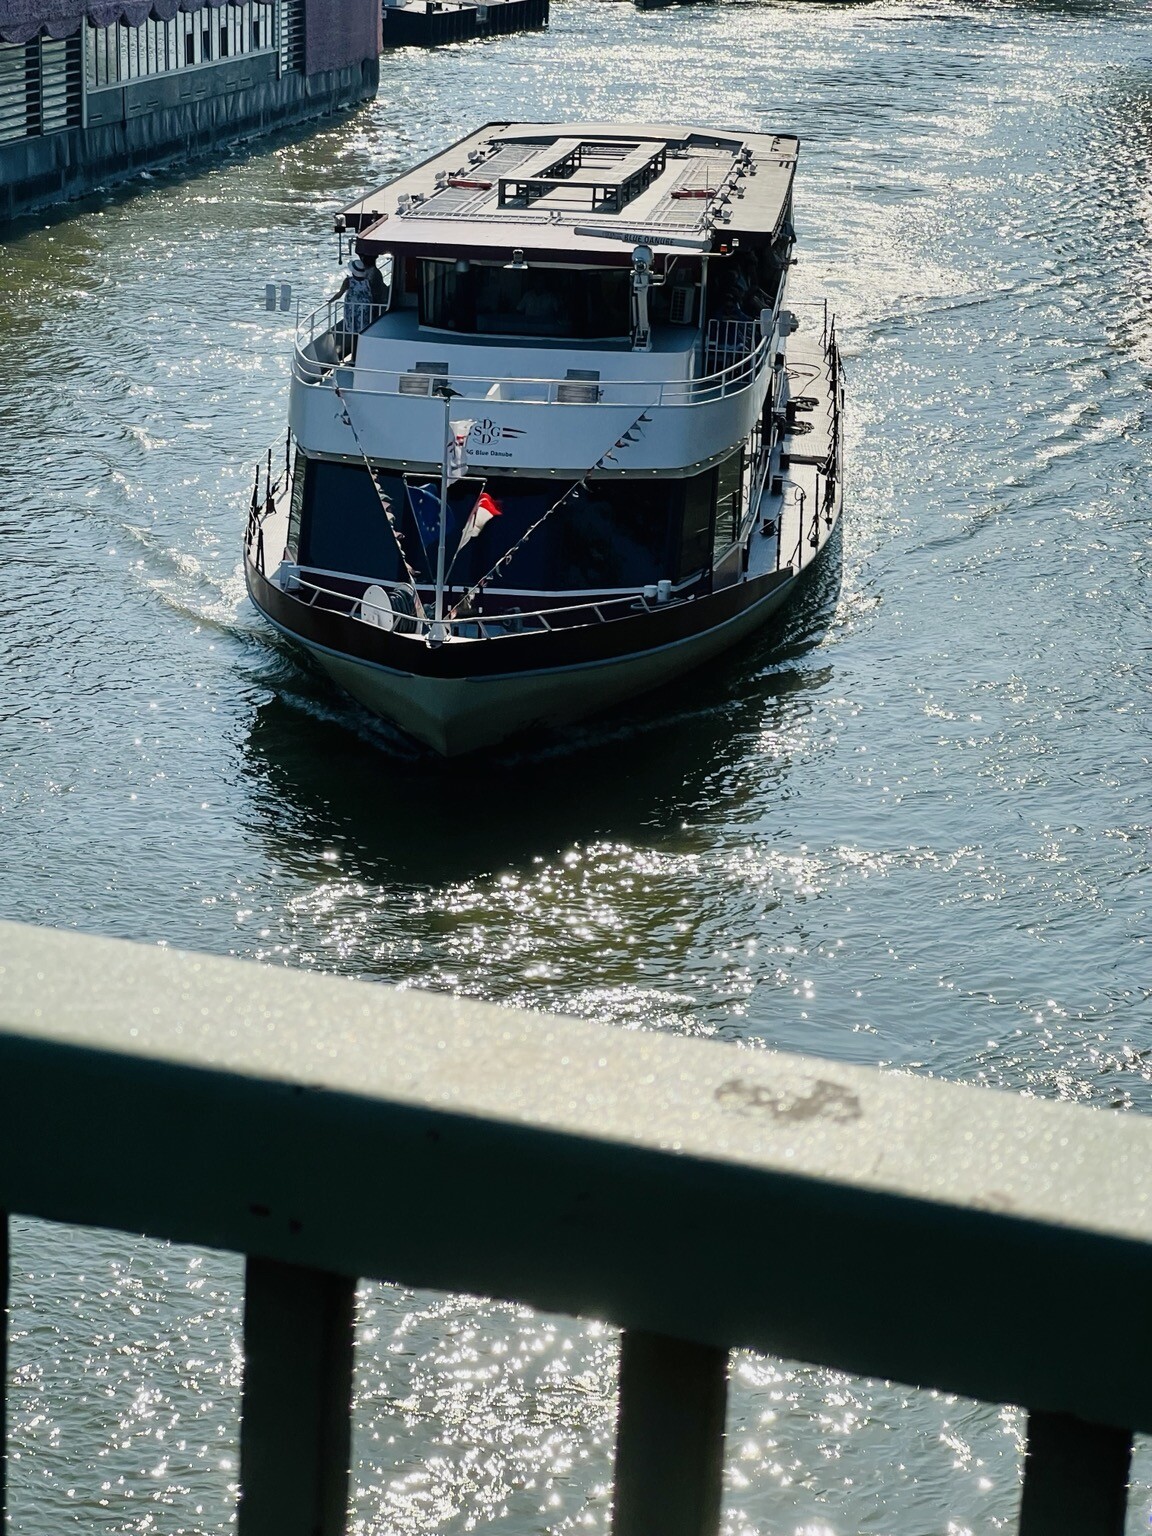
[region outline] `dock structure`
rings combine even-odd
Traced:
[[[354,1287],[358,1276],[507,1299],[622,1326],[613,1536],[714,1536],[719,1528],[728,1350],[739,1346],[1028,1409],[1020,1536],[1122,1536],[1132,1433],[1152,1431],[1152,1125],[1145,1119],[825,1061],[646,1033],[232,961],[0,923],[0,1209],[246,1254],[239,1536],[341,1536],[347,1527]],[[1124,1317],[1124,1348],[1100,1348],[1099,1317]],[[1027,1304],[1027,1318],[996,1294],[1005,1281]]]
[[[143,169],[184,161],[220,146],[351,106],[374,96],[379,83],[380,0],[86,0],[0,0],[0,222],[132,176]]]
[[[385,0],[382,21],[382,42],[385,50],[407,46],[430,46],[474,40],[519,31],[546,27],[549,20],[549,0],[397,0]]]

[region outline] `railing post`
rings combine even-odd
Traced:
[[[1087,1422],[1067,1414],[1030,1412],[1018,1536],[1123,1536],[1131,1452],[1131,1432]]]
[[[0,1209],[0,1531],[6,1530],[6,1492],[8,1407],[7,1400],[8,1366],[8,1335],[9,1251],[9,1219],[6,1211]]]
[[[351,1401],[355,1281],[346,1277],[250,1256],[247,1263],[244,1320],[244,1378],[242,1407],[238,1536],[343,1536],[346,1529],[351,1439]]]
[[[612,1536],[715,1536],[720,1522],[727,1380],[727,1351],[645,1332],[627,1331],[622,1338],[615,1465]]]

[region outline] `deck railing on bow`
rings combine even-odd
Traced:
[[[0,1208],[247,1254],[239,1519],[240,1536],[338,1536],[347,1511],[353,1291],[358,1275],[515,1300],[623,1327],[613,1529],[617,1536],[713,1536],[719,1521],[727,1351],[737,1345],[1029,1408],[1020,1529],[1024,1536],[1121,1536],[1132,1430],[1152,1430],[1152,1128],[1147,1120],[841,1065],[507,1010],[451,998],[0,924]],[[1100,1316],[1124,1318],[1123,1348],[1101,1347]],[[834,1253],[836,1263],[794,1263],[796,1254]],[[460,1200],[462,1180],[485,1198]]]

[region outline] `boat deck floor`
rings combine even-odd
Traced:
[[[789,339],[787,351],[788,398],[792,403],[793,420],[789,430],[787,452],[793,464],[808,463],[825,464],[831,452],[835,427],[834,403],[821,339],[795,336]]]
[[[786,390],[783,403],[800,401],[800,409],[794,413],[796,424],[804,423],[808,430],[787,434],[781,451],[774,452],[772,467],[758,513],[761,532],[752,536],[747,575],[750,579],[787,567],[798,573],[814,561],[833,531],[838,502],[832,518],[813,515],[818,507],[823,508],[830,460],[836,431],[838,378],[828,359],[822,336],[805,334],[790,336],[786,345]]]

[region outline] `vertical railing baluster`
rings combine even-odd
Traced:
[[[355,1280],[326,1272],[250,1257],[246,1265],[244,1324],[244,1381],[242,1407],[238,1536],[343,1536],[346,1531],[351,1438],[351,1403]]]
[[[1123,1536],[1131,1454],[1131,1432],[1087,1422],[1066,1414],[1031,1412],[1029,1418],[1018,1536]]]
[[[645,1332],[627,1331],[622,1338],[615,1465],[613,1536],[716,1536],[720,1521],[727,1380],[727,1351]]]
[[[6,1495],[8,1404],[7,1385],[8,1381],[9,1279],[9,1219],[6,1211],[0,1209],[0,1531],[6,1530],[7,1501]]]

